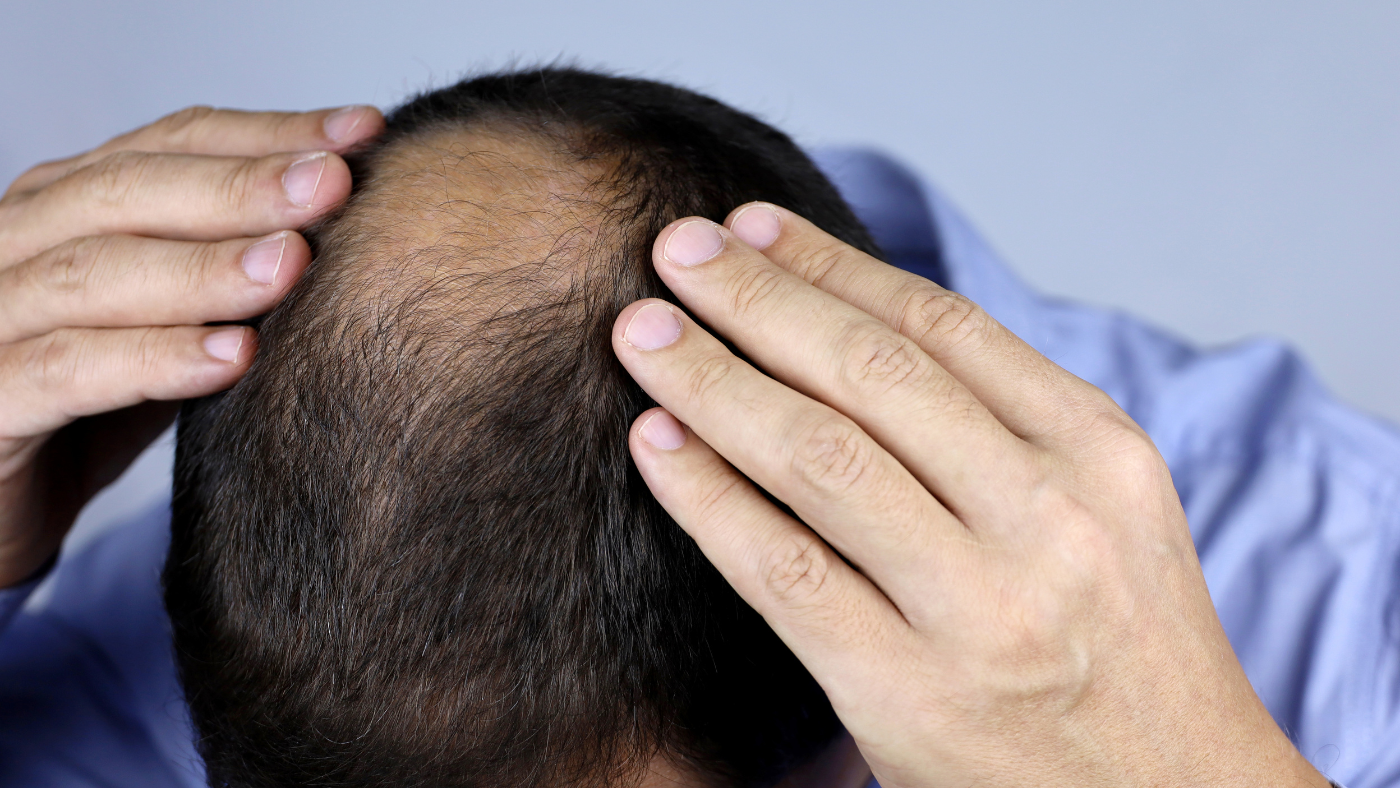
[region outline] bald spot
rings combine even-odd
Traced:
[[[355,301],[401,302],[411,293],[415,307],[430,310],[445,306],[457,318],[481,322],[536,305],[571,301],[590,273],[606,275],[606,258],[622,238],[606,226],[610,184],[608,166],[597,160],[580,161],[567,151],[562,141],[510,128],[456,128],[428,132],[384,150],[377,169],[324,240],[320,257],[338,270],[328,272]]]

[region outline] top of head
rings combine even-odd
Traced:
[[[631,300],[670,296],[650,266],[651,241],[668,222],[690,214],[720,220],[736,205],[761,198],[790,207],[844,240],[874,253],[873,243],[828,182],[784,134],[709,99],[664,84],[548,68],[481,77],[415,98],[390,114],[385,137],[351,158],[357,189],[345,208],[309,233],[317,261],[288,298],[262,324],[259,355],[248,375],[228,392],[186,404],[180,420],[172,544],[164,578],[180,668],[211,782],[217,785],[612,785],[633,782],[655,754],[729,785],[768,785],[830,740],[839,727],[821,691],[771,631],[729,588],[649,494],[627,455],[627,427],[651,403],[611,356],[612,319]]]

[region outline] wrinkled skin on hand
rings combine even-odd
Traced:
[[[629,305],[617,319],[612,342],[619,360],[661,407],[640,415],[630,434],[633,457],[654,494],[743,597],[765,618],[818,679],[883,788],[938,786],[1328,786],[1274,723],[1246,679],[1216,616],[1169,471],[1149,438],[1108,396],[1044,358],[964,297],[852,249],[785,209],[759,203],[739,208],[720,226],[696,217],[674,222],[653,248],[657,271],[688,311],[737,345],[767,376],[737,357],[676,305],[650,299]],[[799,521],[770,504],[756,484],[791,506]]]
[[[112,480],[170,423],[180,400],[228,388],[246,370],[256,350],[256,336],[249,328],[204,326],[209,322],[240,320],[263,313],[283,297],[309,262],[309,249],[297,230],[338,205],[350,192],[350,174],[339,154],[383,130],[383,117],[371,106],[301,113],[249,113],[196,107],[176,113],[72,158],[38,165],[19,177],[0,198],[0,588],[24,581],[53,556],[83,504]]]

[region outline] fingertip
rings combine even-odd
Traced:
[[[310,207],[319,214],[342,203],[351,192],[352,178],[348,165],[341,156],[334,153],[327,153],[322,181],[322,187]]]
[[[259,348],[257,331],[247,326],[226,325],[206,327],[177,327],[170,330],[178,335],[194,330],[199,358],[189,358],[177,369],[172,369],[169,377],[146,394],[147,398],[165,400],[207,396],[234,386],[249,370]]]
[[[726,218],[725,225],[737,237],[758,251],[762,251],[772,244],[781,234],[783,227],[782,215],[775,205],[764,202],[754,202],[739,207]]]
[[[348,165],[339,155],[328,151],[318,151],[300,156],[289,165],[282,176],[282,184],[285,195],[296,211],[305,217],[303,224],[308,223],[343,202],[350,193],[352,180]]]
[[[270,287],[275,287],[281,276],[288,249],[288,233],[284,230],[256,240],[245,248],[240,261],[245,275],[253,282]]]
[[[284,294],[297,279],[309,264],[311,255],[308,243],[299,233],[289,230],[283,230],[255,239],[244,248],[240,261],[244,273],[248,280],[262,286],[258,289],[259,303],[265,295],[273,293]]]
[[[384,128],[384,119],[382,113],[375,107],[367,105],[353,105],[331,111],[323,120],[323,134],[336,150],[342,150],[378,135]]]
[[[311,251],[308,243],[300,233],[288,230],[283,232],[284,248],[283,255],[280,267],[272,284],[275,289],[285,293],[300,277],[309,265],[311,260]]]
[[[212,359],[232,367],[243,367],[247,365],[256,351],[256,333],[252,328],[241,326],[212,328],[203,338],[201,343],[205,353]]]
[[[657,298],[647,298],[633,302],[620,311],[614,323],[613,334],[613,341],[615,346],[636,347],[627,340],[627,331],[640,311],[651,305],[660,305],[665,307],[679,320],[679,309],[665,300]]]
[[[673,451],[682,447],[687,440],[687,430],[676,418],[663,408],[657,407],[644,412],[635,422],[634,434],[637,440],[653,448],[665,451]]]
[[[672,264],[688,268],[696,266],[714,258],[724,250],[725,242],[720,226],[707,219],[693,218],[667,228],[663,233],[665,239],[660,239],[659,258]]]
[[[697,223],[702,223],[713,226],[713,221],[697,216],[690,216],[675,220],[665,227],[656,237],[653,247],[653,261],[659,272],[663,271],[667,266],[673,262],[673,258],[668,254],[672,244],[672,238],[685,227]]]
[[[622,339],[626,344],[638,350],[647,351],[657,350],[674,344],[680,337],[683,331],[683,325],[676,315],[673,307],[667,303],[646,304],[635,312],[624,329]]]

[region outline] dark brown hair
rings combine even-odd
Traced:
[[[357,188],[346,208],[309,234],[317,260],[292,294],[261,323],[259,358],[230,391],[185,404],[179,423],[172,544],[163,579],[180,671],[212,786],[552,786],[622,782],[658,751],[732,786],[768,786],[834,738],[839,725],[823,692],[761,619],[733,592],[647,491],[630,460],[625,438],[632,418],[653,404],[613,359],[608,336],[618,310],[642,296],[671,297],[650,266],[651,241],[669,221],[691,214],[719,220],[744,201],[767,200],[789,207],[847,243],[876,254],[875,244],[829,182],[785,134],[711,99],[657,82],[553,68],[481,76],[414,98],[389,114],[386,135],[350,159]],[[580,170],[592,211],[581,233],[561,219],[560,235],[584,240],[550,247],[578,272],[561,290],[538,286],[539,261],[518,261],[484,277],[447,266],[385,263],[383,235],[404,229],[368,207],[396,187],[395,156],[430,139],[467,131],[533,139],[563,168]],[[392,283],[364,274],[374,266],[395,272]],[[484,254],[460,237],[451,254]],[[524,299],[496,298],[524,287]]]

